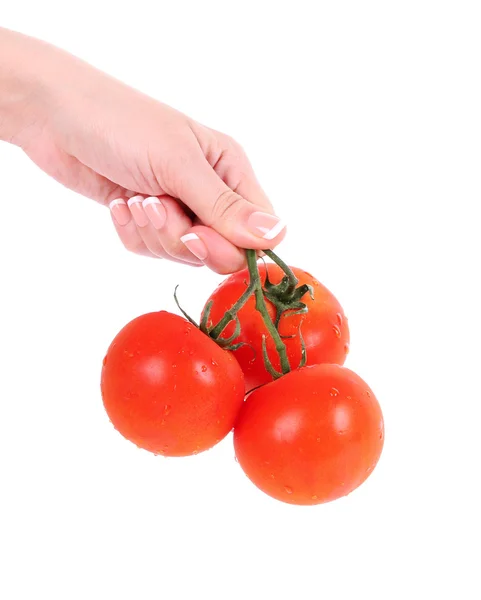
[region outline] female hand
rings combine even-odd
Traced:
[[[241,269],[245,260],[242,248],[273,248],[284,236],[284,225],[274,214],[271,204],[256,179],[251,166],[241,147],[230,137],[206,127],[171,108],[125,85],[66,53],[39,41],[0,28],[0,78],[0,136],[20,146],[38,166],[68,188],[110,207],[115,227],[125,247],[136,253],[169,259],[193,265],[206,265],[221,274]]]

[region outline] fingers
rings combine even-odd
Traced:
[[[163,258],[195,266],[202,266],[203,262],[190,252],[180,239],[192,225],[191,221],[173,199],[166,197],[159,198],[134,195],[128,200],[124,198],[117,198],[110,202],[109,206],[117,232],[122,242],[127,249],[136,253],[152,257]]]
[[[143,241],[132,218],[125,200],[119,198],[110,203],[110,208],[113,223],[121,241],[126,249],[134,253],[150,257],[156,257],[146,246]]]
[[[232,190],[217,174],[200,151],[187,159],[180,170],[183,173],[189,173],[189,177],[177,176],[176,193],[190,208],[204,224],[211,227],[237,247],[258,249],[273,248],[284,237],[285,223],[275,215],[265,195],[253,176],[240,179],[237,187],[238,193]],[[249,200],[241,194],[241,190],[245,195],[249,194]],[[256,200],[251,202],[250,197]]]
[[[226,274],[238,271],[245,266],[245,253],[214,230],[201,224],[193,224],[177,201],[168,196],[146,198],[136,195],[129,199],[115,199],[109,205],[117,232],[125,247],[132,252],[152,257],[164,258],[193,266],[205,265],[217,273]]]
[[[222,274],[227,274],[235,272],[241,269],[245,266],[245,255],[242,251],[211,228],[201,225],[195,225],[181,239],[188,249],[202,261],[207,267],[216,272]]]
[[[192,227],[192,221],[187,215],[177,201],[173,198],[167,195],[163,195],[157,199],[160,204],[154,206],[159,210],[164,210],[165,218],[163,225],[157,228],[157,234],[162,245],[169,257],[195,264],[203,264],[203,262],[184,245],[181,239]],[[148,210],[148,205],[145,210]]]
[[[161,243],[156,230],[151,223],[143,207],[144,196],[136,195],[130,198],[127,203],[128,208],[132,216],[133,221],[137,228],[138,233],[142,239],[145,245],[153,255],[165,259],[166,253]]]

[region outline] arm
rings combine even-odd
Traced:
[[[43,53],[45,49],[43,44],[15,32],[0,27],[0,140],[7,141],[20,145],[24,132],[41,118],[42,94],[42,85],[34,71],[35,61],[32,57],[33,46],[39,45]]]
[[[110,207],[117,232],[127,249],[150,256],[166,258],[193,265],[206,265],[221,273],[236,271],[244,266],[245,256],[242,248],[262,249],[275,247],[284,235],[284,225],[274,214],[272,206],[256,179],[252,168],[243,150],[232,138],[205,126],[111,77],[67,53],[38,40],[0,28],[0,139],[19,145],[41,169],[68,188]]]

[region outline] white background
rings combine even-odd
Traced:
[[[171,292],[177,282],[185,304],[195,314],[221,277],[208,272],[135,257],[122,250],[105,209],[62,188],[32,165],[17,149],[0,144],[1,210],[0,419],[0,596],[6,600],[29,599],[291,599],[480,598],[480,411],[481,393],[480,308],[481,22],[478,1],[329,2],[137,1],[133,2],[1,1],[1,24],[50,40],[205,123],[236,137],[245,147],[263,184],[290,228],[280,252],[290,263],[310,270],[337,295],[350,318],[352,342],[348,365],[366,379],[382,403],[386,424],[385,450],[376,471],[361,488],[343,500],[312,508],[293,507],[270,500],[250,484],[234,461],[231,437],[214,450],[190,459],[158,459],[124,441],[110,426],[99,395],[99,373],[104,351],[119,328],[136,315],[159,308],[174,309]]]

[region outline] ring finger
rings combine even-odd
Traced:
[[[175,214],[168,215],[165,205],[159,198],[136,195],[129,199],[128,205],[138,231],[146,247],[156,256],[194,265],[202,265],[201,261],[183,247],[179,241],[179,251],[176,251],[175,238],[177,230],[185,231],[190,225],[190,221],[181,209]]]

